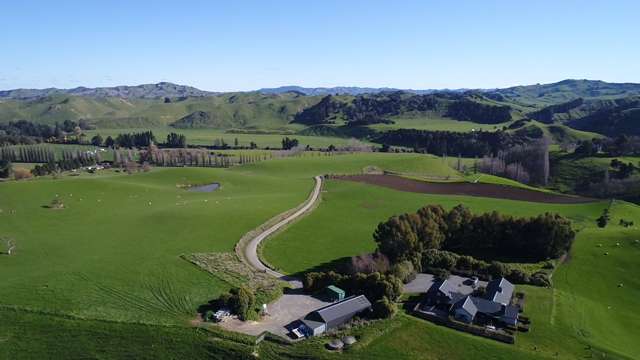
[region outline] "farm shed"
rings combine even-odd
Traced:
[[[345,296],[345,291],[333,285],[330,285],[325,288],[324,294],[327,299],[332,302],[344,300]]]
[[[371,308],[371,302],[363,295],[346,298],[343,300],[316,310],[308,314],[301,322],[304,324],[303,331],[307,336],[315,336],[321,334],[330,329],[335,328],[351,320],[354,316]]]

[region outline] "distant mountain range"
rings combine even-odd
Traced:
[[[39,98],[56,95],[67,95],[91,97],[97,98],[106,97],[115,97],[129,99],[161,98],[166,97],[172,98],[185,97],[203,97],[216,95],[215,92],[204,91],[190,86],[179,85],[167,82],[161,82],[156,84],[146,84],[134,86],[101,87],[96,88],[78,87],[70,89],[47,88],[45,89],[19,89],[0,91],[0,99],[9,99],[26,100]]]
[[[556,83],[509,87],[501,89],[413,90],[349,87],[315,88],[289,86],[245,92],[232,92],[218,93],[200,90],[193,87],[163,82],[156,84],[93,88],[80,87],[71,89],[21,89],[0,91],[0,122],[23,120],[52,125],[65,120],[85,121],[99,128],[143,128],[169,125],[178,128],[254,129],[283,129],[324,126],[328,131],[340,126],[365,127],[377,124],[392,125],[400,118],[414,118],[414,125],[421,121],[425,124],[434,119],[448,119],[500,126],[522,125],[521,121],[534,120],[547,126],[560,125],[611,136],[622,134],[640,135],[640,84],[582,80],[564,80]]]
[[[402,92],[421,95],[439,93],[454,93],[477,92],[486,94],[490,97],[503,97],[521,100],[525,103],[546,104],[555,104],[578,98],[619,97],[640,94],[640,84],[634,83],[612,83],[596,80],[575,80],[569,79],[554,83],[517,86],[498,89],[404,89],[383,87],[379,88],[367,87],[313,87],[285,86],[273,88],[262,88],[251,92],[257,92],[263,94],[279,94],[290,93],[307,96],[344,95],[356,95]],[[155,84],[147,84],[132,86],[98,87],[97,88],[79,87],[68,89],[49,88],[43,89],[17,89],[0,91],[0,99],[28,100],[57,95],[65,95],[82,96],[95,98],[116,97],[127,99],[145,99],[199,97],[216,96],[224,93],[201,90],[194,87],[166,82],[162,82]]]
[[[283,87],[269,88],[262,88],[256,91],[266,94],[280,94],[290,92],[308,96],[337,95],[352,95],[375,94],[387,92],[396,92],[400,91],[409,93],[420,94],[428,94],[445,91],[458,92],[466,91],[468,89],[457,89],[453,90],[439,89],[426,89],[422,90],[406,89],[392,88],[384,87],[380,88],[362,87],[316,87],[312,88],[296,86],[281,86]]]

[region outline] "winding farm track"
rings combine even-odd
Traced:
[[[315,185],[310,195],[304,203],[294,212],[288,215],[273,225],[262,231],[248,241],[244,249],[241,249],[244,260],[257,271],[261,271],[289,282],[294,288],[298,288],[302,286],[300,281],[273,270],[262,262],[257,252],[258,247],[261,242],[288,224],[294,221],[306,213],[316,204],[320,197],[323,179],[320,175],[315,177]]]
[[[576,204],[593,202],[598,200],[583,197],[566,195],[532,190],[495,184],[479,183],[444,183],[428,182],[400,177],[392,175],[370,175],[356,175],[334,176],[333,179],[344,180],[358,182],[390,188],[396,190],[411,192],[444,195],[458,195],[484,197],[532,202],[556,204]]]

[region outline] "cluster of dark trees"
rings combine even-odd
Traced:
[[[342,274],[331,271],[329,272],[312,272],[306,273],[303,279],[303,286],[305,290],[310,293],[315,293],[324,289],[330,285],[334,285],[344,290],[351,295],[364,295],[371,301],[373,310],[371,316],[375,318],[386,318],[391,316],[395,313],[396,309],[394,301],[402,294],[402,281],[396,277],[390,274],[382,274],[378,272],[367,274],[360,273],[352,274]]]
[[[61,123],[57,123],[53,126],[43,124],[39,124],[24,120],[19,120],[9,122],[4,124],[0,124],[0,145],[7,145],[30,144],[40,143],[46,141],[59,141],[66,133],[75,133],[79,130],[91,128],[90,126],[84,119],[77,122],[66,120]]]
[[[373,142],[394,146],[400,146],[412,148],[418,151],[438,155],[460,155],[466,157],[480,157],[492,154],[496,154],[500,151],[504,151],[516,145],[526,143],[528,139],[521,137],[512,135],[503,131],[487,132],[483,131],[471,132],[467,133],[443,131],[434,131],[410,129],[398,129],[385,132],[373,138]]]
[[[293,122],[308,125],[332,124],[336,114],[344,108],[344,103],[335,100],[333,96],[327,95],[321,99],[318,103],[303,110],[295,115]]]
[[[468,121],[485,124],[496,124],[511,121],[511,107],[504,105],[500,106],[487,104],[467,99],[460,100],[450,104],[447,110],[447,116],[462,121]]]
[[[6,147],[0,147],[0,159],[6,160],[12,162],[42,163],[47,163],[55,160],[55,155],[54,151],[43,146],[39,146],[28,146]]]
[[[486,173],[506,177],[524,183],[533,183],[543,185],[547,185],[550,171],[549,150],[550,141],[545,138],[522,145],[516,145],[506,150],[499,151],[496,156],[487,156],[483,158],[479,165],[479,171]]]
[[[145,132],[133,133],[123,133],[116,136],[112,145],[111,146],[123,147],[123,148],[146,147],[157,141],[152,131],[143,131]],[[112,141],[108,141],[109,143]]]
[[[243,321],[255,318],[256,311],[255,313],[256,298],[254,292],[249,288],[245,286],[242,286],[237,288],[233,288],[227,293],[223,294],[217,299],[217,308],[227,308],[239,317]],[[206,317],[210,317],[207,314]]]
[[[589,157],[599,155],[603,155],[612,157],[619,156],[636,156],[640,155],[640,137],[634,136],[621,135],[615,138],[596,138],[579,142],[573,154],[583,157]]]
[[[168,147],[177,148],[183,148],[187,146],[187,140],[185,135],[181,134],[173,133],[169,133],[167,136],[166,141],[164,145]]]
[[[612,174],[614,178],[619,179],[625,179],[630,177],[638,168],[631,162],[625,163],[617,159],[613,159],[609,165],[615,170]]]
[[[289,150],[298,146],[299,145],[299,141],[296,139],[294,138],[284,137],[281,142],[283,151],[284,150]]]
[[[548,213],[530,218],[515,218],[494,212],[477,215],[472,214],[468,208],[460,204],[449,211],[438,205],[430,205],[420,209],[415,213],[391,217],[385,222],[380,223],[374,233],[378,251],[388,257],[392,263],[410,261],[418,268],[422,266],[425,251],[429,249],[444,250],[488,260],[503,259],[534,262],[560,257],[569,249],[575,236],[569,220],[557,214]]]
[[[471,121],[479,123],[492,124],[502,123],[511,120],[511,108],[507,106],[495,105],[484,103],[474,98],[482,95],[453,93],[421,94],[410,94],[405,92],[398,91],[355,96],[350,103],[341,101],[330,95],[326,96],[318,103],[303,110],[295,116],[294,122],[311,125],[333,124],[338,117],[344,118],[350,126],[368,125],[379,123],[393,123],[388,117],[409,113],[435,111],[458,120]]]

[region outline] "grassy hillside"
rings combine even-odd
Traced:
[[[265,95],[257,93],[229,93],[218,96],[200,97],[190,97],[183,99],[171,99],[169,103],[162,99],[126,99],[115,97],[94,97],[56,95],[27,101],[11,100],[0,101],[0,121],[4,122],[22,119],[51,125],[68,119],[73,120],[85,119],[99,128],[116,128],[149,127],[171,124],[195,112],[200,111],[210,114],[210,119],[205,123],[199,123],[197,127],[224,128],[245,128],[249,127],[272,128],[280,128],[286,126],[297,112],[318,101],[319,97],[307,97],[289,93],[278,95]],[[185,127],[192,127],[188,121],[182,121],[178,125]]]
[[[544,106],[566,102],[578,98],[592,99],[593,98],[603,98],[610,99],[640,94],[640,84],[626,83],[608,83],[603,81],[591,80],[573,80],[569,79],[554,83],[519,86],[496,90],[495,93],[514,101],[531,106]]]

